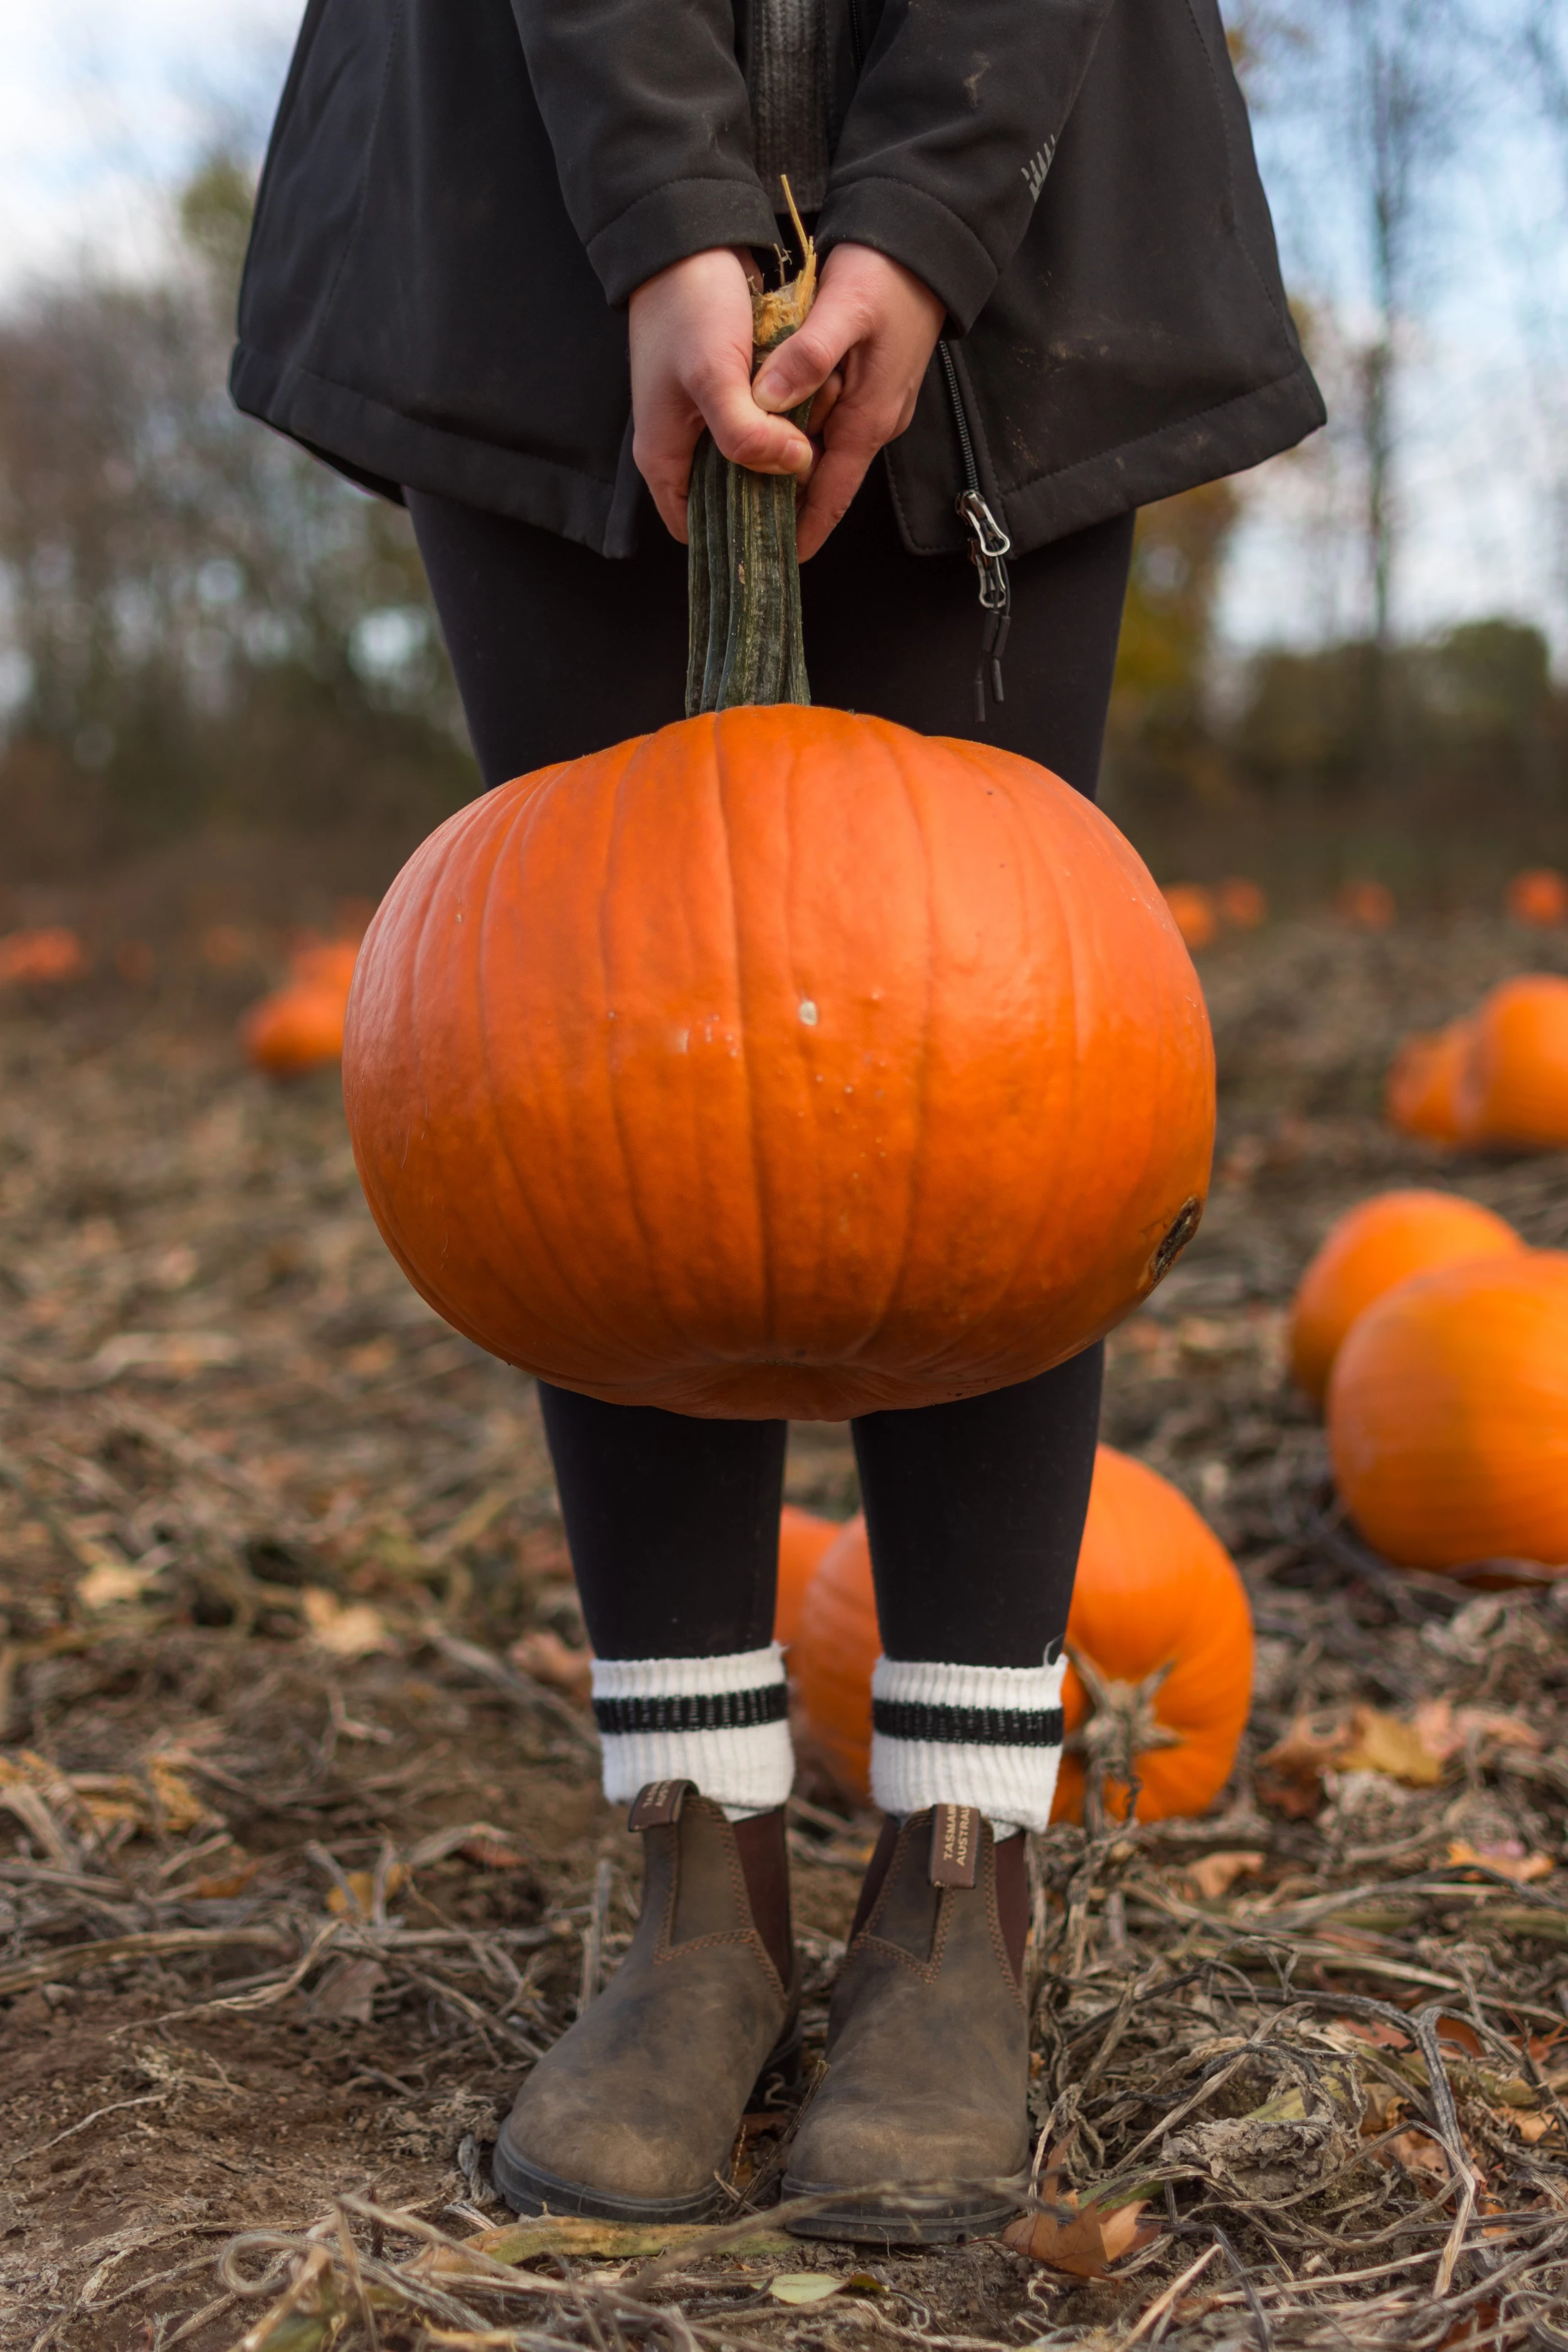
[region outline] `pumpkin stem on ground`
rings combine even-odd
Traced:
[[[1136,1684],[1105,1675],[1084,1652],[1070,1645],[1068,1651],[1089,1704],[1089,1713],[1082,1727],[1063,1743],[1068,1752],[1082,1753],[1090,1770],[1098,1766],[1105,1778],[1114,1782],[1128,1783],[1135,1778],[1135,1760],[1140,1755],[1181,1744],[1181,1735],[1159,1721],[1154,1701],[1174,1662],[1169,1662]]]
[[[809,703],[811,698],[805,664],[795,532],[795,478],[753,473],[724,458],[706,431],[694,455],[688,498],[689,645],[686,705],[687,716],[746,704]],[[784,194],[805,258],[800,273],[775,289],[752,294],[753,375],[766,354],[799,329],[815,298],[817,264],[814,241],[806,235],[785,179]],[[805,430],[810,402],[792,412],[792,421]]]

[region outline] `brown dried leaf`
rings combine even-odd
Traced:
[[[319,1647],[342,1659],[351,1660],[392,1648],[392,1638],[381,1612],[366,1602],[342,1603],[329,1589],[313,1587],[303,1590],[300,1601],[313,1640]]]
[[[1463,1839],[1449,1842],[1448,1859],[1452,1864],[1479,1864],[1519,1884],[1531,1884],[1552,1875],[1554,1862],[1545,1853],[1528,1852],[1520,1841],[1511,1840],[1474,1847]]]
[[[1446,2183],[1451,2176],[1448,2159],[1442,2145],[1419,2127],[1412,2127],[1400,2132],[1381,2153],[1384,2159],[1394,2158],[1405,2172],[1422,2183],[1430,2182],[1436,2186]]]
[[[1412,1787],[1436,1786],[1444,1777],[1444,1758],[1426,1743],[1418,1726],[1362,1705],[1353,1710],[1348,1738],[1332,1760],[1338,1770],[1371,1770]]]
[[[1470,1741],[1490,1740],[1500,1746],[1519,1748],[1530,1752],[1540,1752],[1546,1744],[1541,1733],[1522,1717],[1480,1706],[1454,1707],[1447,1698],[1436,1698],[1422,1702],[1415,1710],[1415,1723],[1423,1742],[1430,1752],[1445,1760],[1462,1750]]]
[[[571,1646],[552,1631],[542,1629],[525,1633],[511,1647],[508,1654],[514,1665],[535,1680],[575,1700],[585,1703],[591,1695],[593,1658],[590,1651]]]
[[[1106,2277],[1112,2263],[1154,2242],[1160,2230],[1139,2220],[1148,2201],[1143,2198],[1110,2209],[1098,2207],[1092,2200],[1081,2207],[1070,2192],[1058,2198],[1058,2212],[1042,2211],[1022,2217],[1002,2231],[1004,2242],[1036,2261],[1082,2278]]]
[[[346,1874],[348,1894],[336,1885],[330,1888],[325,1897],[326,1908],[334,1915],[367,1920],[371,1917],[374,1901],[375,1875],[372,1872],[357,1871]],[[401,1863],[393,1863],[385,1874],[384,1891],[388,1900],[406,1884],[407,1871]]]
[[[1255,1874],[1264,1867],[1268,1856],[1260,1851],[1222,1851],[1203,1856],[1187,1866],[1185,1875],[1194,1892],[1204,1900],[1218,1900],[1224,1897],[1240,1877]]]

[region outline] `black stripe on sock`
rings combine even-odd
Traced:
[[[1026,1710],[959,1706],[878,1697],[873,1702],[873,1726],[878,1734],[903,1740],[1042,1748],[1062,1746],[1065,1727],[1062,1709]]]
[[[608,1736],[644,1732],[672,1733],[761,1727],[787,1719],[787,1686],[782,1680],[759,1687],[735,1692],[594,1698],[595,1717],[601,1733]]]

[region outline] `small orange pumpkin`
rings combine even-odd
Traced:
[[[1334,1471],[1345,1505],[1369,1543],[1393,1561],[1416,1568],[1443,1570],[1486,1559],[1521,1559],[1568,1570],[1568,1253],[1514,1251],[1506,1255],[1420,1274],[1388,1292],[1359,1318],[1341,1350],[1329,1385],[1328,1426]]]
[[[309,940],[297,947],[289,957],[289,970],[295,981],[340,992],[346,1005],[359,950],[355,942],[337,939],[330,941]]]
[[[840,1523],[786,1504],[781,1513],[777,1595],[773,1639],[787,1647],[796,1640],[804,1597],[826,1552],[840,1533]]]
[[[1483,1002],[1472,1023],[1472,1038],[1458,1090],[1457,1111],[1467,1134],[1484,1143],[1526,1150],[1568,1149],[1568,979],[1537,973],[1500,983]]]
[[[1217,895],[1218,912],[1224,922],[1236,929],[1251,929],[1261,927],[1268,919],[1268,905],[1266,894],[1258,882],[1243,877],[1229,877],[1221,884]]]
[[[89,961],[79,936],[65,926],[51,926],[17,931],[0,939],[0,983],[11,982],[52,984],[81,976],[89,969]]]
[[[1390,1125],[1399,1132],[1447,1145],[1468,1140],[1459,1115],[1459,1087],[1469,1050],[1471,1024],[1461,1020],[1436,1032],[1414,1034],[1401,1046],[1389,1071],[1385,1086],[1385,1110]]]
[[[1302,1276],[1294,1301],[1290,1339],[1291,1369],[1298,1385],[1318,1402],[1323,1398],[1336,1355],[1356,1318],[1380,1296],[1411,1276],[1437,1266],[1524,1250],[1526,1245],[1501,1216],[1462,1196],[1432,1190],[1407,1189],[1380,1194],[1358,1204],[1337,1220]]]
[[[1102,1444],[1099,1450],[1068,1632],[1069,1664],[1063,1699],[1068,1742],[1059,1778],[1053,1818],[1077,1820],[1082,1813],[1086,1751],[1134,1756],[1139,1780],[1138,1818],[1202,1812],[1227,1779],[1249,1706],[1254,1639],[1246,1591],[1228,1555],[1196,1511],[1167,1480],[1135,1460]],[[793,1662],[809,1744],[847,1792],[868,1796],[872,1672],[880,1646],[865,1520],[857,1517],[826,1552],[806,1595]],[[1111,1811],[1126,1812],[1126,1784],[1109,1781],[1106,1794]]]
[[[343,991],[299,981],[269,994],[250,1009],[240,1024],[241,1042],[254,1066],[275,1077],[287,1077],[342,1059],[346,1004]]]
[[[1396,915],[1395,900],[1386,885],[1374,880],[1352,879],[1342,884],[1335,896],[1335,908],[1342,920],[1353,928],[1380,930],[1393,927]]]
[[[1523,870],[1511,878],[1506,893],[1507,912],[1515,919],[1535,928],[1557,928],[1568,921],[1568,878],[1555,869],[1545,867]]]
[[[1218,921],[1214,896],[1202,886],[1177,883],[1163,888],[1163,898],[1185,945],[1191,950],[1199,950],[1212,943],[1217,933]]]
[[[417,850],[381,903],[361,950],[349,1012],[344,1098],[366,1202],[405,1274],[446,1318],[489,1351],[581,1393],[707,1416],[828,1418],[983,1393],[1059,1363],[1132,1311],[1196,1228],[1212,1151],[1212,1053],[1201,989],[1166,909],[1137,855],[1093,804],[1037,766],[992,746],[921,737],[883,719],[813,706],[741,705],[519,779],[468,803]]]

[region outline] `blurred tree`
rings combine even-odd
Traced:
[[[1208,721],[1207,693],[1224,558],[1241,508],[1238,494],[1229,481],[1218,481],[1140,510],[1107,730],[1107,759],[1111,799],[1127,805],[1173,789],[1210,801],[1226,791],[1227,769]]]
[[[179,204],[180,252],[162,284],[85,282],[43,291],[0,324],[0,567],[11,694],[10,751],[0,772],[0,826],[55,829],[77,858],[86,833],[114,852],[214,814],[250,824],[322,824],[371,802],[416,835],[474,786],[460,744],[456,702],[406,519],[233,412],[225,387],[236,289],[249,217],[249,178],[231,157],[216,153],[193,177]]]
[[[1559,739],[1562,700],[1552,684],[1547,643],[1539,629],[1510,620],[1494,619],[1458,625],[1427,644],[1383,656],[1402,735],[1413,756],[1408,817],[1455,811],[1466,802],[1484,805],[1500,826],[1512,794],[1564,801]],[[1259,656],[1251,666],[1247,692],[1228,740],[1237,767],[1249,781],[1272,793],[1306,790],[1326,807],[1363,790],[1366,754],[1363,730],[1368,667],[1381,657],[1375,645],[1364,639],[1310,653],[1275,651]]]

